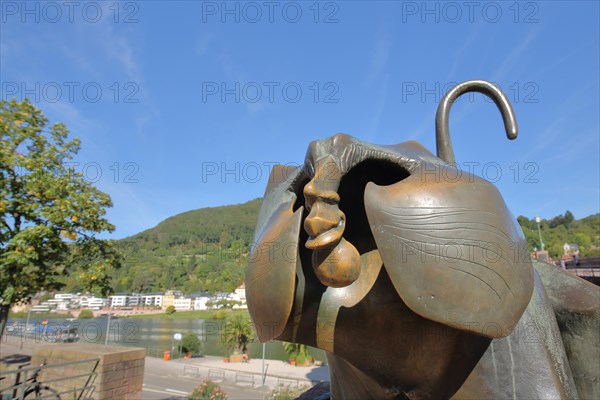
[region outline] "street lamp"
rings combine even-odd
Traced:
[[[542,239],[540,225],[541,219],[538,215],[537,217],[536,215],[535,220],[537,222],[538,226],[539,239],[540,241],[541,251],[544,251],[544,244]]]
[[[266,347],[266,343],[263,343],[262,346],[262,384],[264,387],[265,383],[266,377],[265,363]]]

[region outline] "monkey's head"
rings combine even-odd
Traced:
[[[246,277],[247,302],[261,342],[276,339],[301,343],[321,348],[355,369],[357,375],[394,395],[400,393],[413,396],[449,397],[460,387],[493,338],[509,336],[526,307],[533,289],[533,274],[522,232],[495,187],[485,180],[457,169],[413,141],[391,146],[380,146],[364,143],[343,133],[310,144],[302,167],[274,167],[262,203]]]

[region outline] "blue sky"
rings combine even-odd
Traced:
[[[376,144],[392,144],[415,139],[435,153],[434,118],[439,99],[452,83],[472,79],[494,80],[511,100],[521,131],[517,141],[507,141],[496,106],[479,95],[462,98],[456,103],[450,117],[450,127],[457,163],[496,184],[514,215],[549,218],[571,209],[577,219],[600,211],[599,3],[595,1],[453,2],[348,1],[308,2],[163,1],[29,2],[1,0],[0,75],[2,98],[28,97],[54,122],[64,122],[83,143],[76,167],[115,201],[108,218],[118,227],[112,238],[122,238],[152,227],[169,216],[192,209],[244,202],[262,196],[272,163],[301,164],[310,141],[343,132]]]

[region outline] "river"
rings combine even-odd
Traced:
[[[157,318],[141,319],[111,318],[110,325],[107,330],[108,318],[101,317],[90,319],[46,319],[45,329],[41,318],[30,318],[29,325],[35,327],[35,333],[33,338],[28,337],[24,340],[33,340],[53,342],[57,335],[47,332],[52,332],[59,327],[74,326],[78,328],[79,342],[86,343],[94,343],[146,348],[148,356],[162,357],[164,351],[178,348],[180,342],[173,339],[175,334],[179,333],[183,336],[191,332],[198,336],[202,344],[202,354],[220,356],[225,355],[225,350],[219,346],[219,340],[224,320],[200,319],[172,319],[168,320]],[[273,341],[266,344],[266,359],[287,360],[288,357],[279,341]],[[27,320],[23,318],[10,318],[7,324],[8,334],[20,334]],[[256,339],[248,345],[249,357],[255,359],[262,358],[262,344]],[[325,354],[322,350],[310,348],[310,354],[317,360],[325,361]],[[108,341],[105,335],[108,331]]]

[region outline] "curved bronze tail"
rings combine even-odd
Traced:
[[[449,132],[449,114],[451,106],[458,97],[469,92],[478,92],[484,94],[492,99],[499,109],[502,115],[508,139],[513,140],[518,136],[518,129],[515,116],[509,100],[497,86],[487,81],[480,80],[464,81],[457,85],[448,92],[441,101],[436,114],[436,134],[437,156],[449,164],[455,164],[455,159],[450,137]]]

